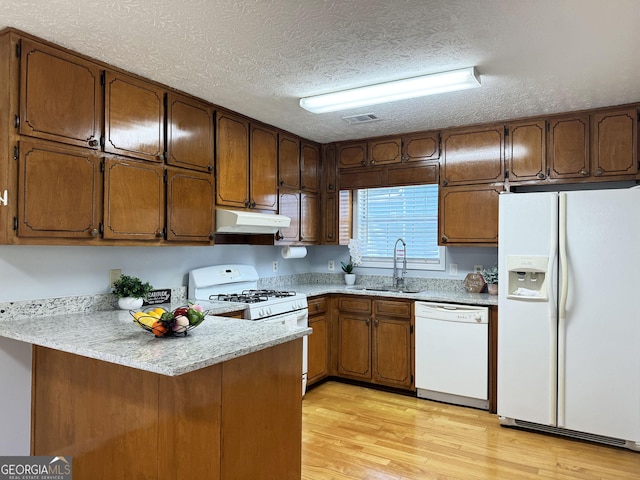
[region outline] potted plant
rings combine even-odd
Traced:
[[[487,269],[483,269],[481,273],[487,285],[487,289],[488,293],[493,295],[497,295],[498,291],[498,269],[497,265]]]
[[[345,274],[345,282],[347,285],[351,285],[355,284],[356,276],[353,272],[354,268],[361,264],[361,258],[360,247],[356,239],[350,239],[348,245],[350,257],[349,255],[349,263],[341,262],[342,269]]]
[[[143,283],[139,278],[122,274],[113,284],[113,293],[119,297],[118,304],[120,308],[129,310],[133,309],[137,309],[141,307],[149,292],[153,290],[153,286],[148,282]]]

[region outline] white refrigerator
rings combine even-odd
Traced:
[[[501,424],[562,434],[594,441],[640,450],[640,188],[561,192],[505,193],[499,199],[499,266],[498,381],[497,410]]]

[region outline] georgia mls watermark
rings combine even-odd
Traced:
[[[0,456],[0,480],[72,480],[72,458],[59,456]]]

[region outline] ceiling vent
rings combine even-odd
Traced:
[[[356,124],[367,123],[381,120],[380,118],[371,113],[361,114],[350,116],[343,117],[341,118],[350,124]]]

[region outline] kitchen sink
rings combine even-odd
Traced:
[[[412,294],[410,293],[418,293],[422,290],[413,289],[406,287],[381,286],[380,286],[372,286],[368,287],[363,287],[364,290],[373,291],[404,293]]]

